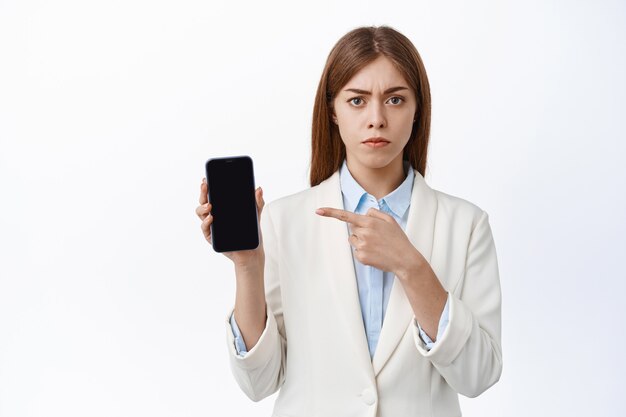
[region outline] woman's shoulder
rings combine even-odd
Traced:
[[[266,204],[268,209],[270,206],[272,210],[279,212],[290,211],[295,208],[302,208],[310,205],[314,205],[316,188],[318,186],[306,189],[287,195],[277,198]]]
[[[412,192],[418,192],[417,198],[412,200],[418,204],[425,203],[429,198],[434,198],[437,209],[437,217],[441,220],[456,222],[468,222],[474,225],[487,213],[477,204],[463,197],[445,192],[431,187],[421,176],[417,180],[422,182],[425,187],[415,184]],[[333,176],[317,185],[276,199],[266,204],[266,207],[278,216],[285,215],[292,219],[298,213],[303,213],[317,208],[320,194],[326,196],[330,193],[340,192],[338,179]]]
[[[317,186],[316,186],[276,198],[265,205],[264,211],[271,213],[270,216],[276,221],[283,221],[287,220],[290,222],[295,221],[297,222],[306,213],[313,213],[316,208],[317,197],[316,199]]]
[[[484,216],[488,216],[484,209],[477,204],[462,197],[444,192],[436,189],[432,189],[437,201],[437,215],[445,218],[450,221],[455,220],[467,221],[474,225]]]
[[[315,209],[321,195],[327,196],[336,192],[340,193],[338,171],[330,177],[319,184],[278,198],[267,203],[266,207],[271,207],[272,211],[280,213],[289,213],[291,218],[295,213],[302,212],[304,208],[311,208]]]
[[[448,209],[455,210],[460,210],[468,212],[483,212],[482,208],[477,204],[465,198],[438,190],[439,189],[432,189],[437,199],[438,203]]]

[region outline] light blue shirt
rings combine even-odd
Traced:
[[[415,175],[408,161],[403,161],[403,168],[407,174],[405,179],[400,186],[379,201],[373,196],[365,191],[353,178],[344,159],[343,163],[340,169],[340,181],[343,199],[344,209],[359,214],[365,215],[371,206],[392,216],[404,231],[407,222],[414,177]],[[358,288],[361,311],[371,359],[373,358],[382,327],[394,278],[394,273],[387,271],[383,271],[371,266],[362,264],[353,256]],[[247,350],[239,329],[232,313],[230,321],[235,339],[235,344],[238,354],[243,357]],[[439,321],[438,330],[438,335],[442,335],[448,323],[449,315],[449,295]],[[415,319],[420,335],[429,351],[435,344],[422,329]]]

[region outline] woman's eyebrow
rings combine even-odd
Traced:
[[[353,88],[349,88],[344,90],[344,91],[349,92],[353,92],[359,94],[367,95],[371,95],[371,92],[364,90]],[[408,88],[403,86],[395,86],[397,87],[392,87],[386,90],[385,90],[384,94],[387,94],[395,92],[401,90],[408,90]]]

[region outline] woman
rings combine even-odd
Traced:
[[[231,369],[240,388],[256,402],[280,390],[274,408],[274,416],[461,416],[457,394],[474,398],[499,380],[502,368],[501,339],[501,296],[496,252],[487,213],[472,203],[430,188],[424,180],[430,127],[430,91],[423,63],[412,42],[391,27],[360,27],[344,35],[330,52],[316,95],[313,119],[310,189],[270,202],[265,209],[261,187],[255,191],[261,226],[261,244],[255,250],[224,253],[234,262],[237,282],[235,306],[225,320]],[[207,202],[207,186],[203,179],[198,211],[205,237],[210,242],[211,206]]]

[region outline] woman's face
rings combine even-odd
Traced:
[[[333,118],[338,126],[341,138],[346,148],[347,158],[353,166],[357,165],[369,168],[384,168],[398,157],[401,165],[402,152],[410,137],[416,110],[416,100],[415,95],[401,74],[387,57],[380,56],[354,75],[341,90],[333,101]],[[383,137],[388,143],[382,146],[370,146],[365,142],[372,137]]]

